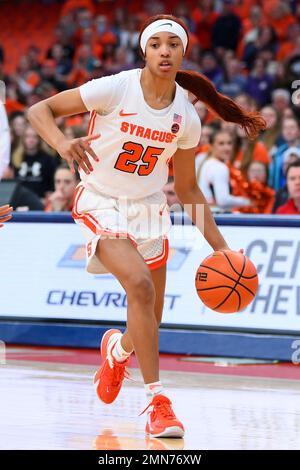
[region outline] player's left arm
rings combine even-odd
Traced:
[[[178,198],[181,202],[192,221],[201,232],[214,251],[219,250],[226,250],[230,249],[223,237],[216,224],[208,204],[204,196],[197,183],[195,167],[195,158],[196,148],[191,148],[187,149],[178,149],[173,156],[173,164],[175,184],[175,190]]]

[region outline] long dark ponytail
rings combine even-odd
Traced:
[[[201,101],[214,113],[222,120],[239,124],[245,131],[246,135],[251,139],[255,139],[261,130],[266,129],[266,122],[262,116],[257,112],[248,112],[233,101],[233,100],[218,92],[212,82],[202,74],[194,71],[179,70],[176,75],[176,82],[185,89],[189,91],[197,97],[196,101]],[[172,15],[156,15],[147,19],[142,25],[139,38],[146,27],[153,22],[160,19],[172,20],[183,26],[189,38],[189,33],[183,21]],[[140,47],[141,56],[144,58],[143,52]]]

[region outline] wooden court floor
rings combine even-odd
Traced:
[[[161,378],[173,402],[175,412],[185,425],[186,434],[184,439],[149,439],[144,434],[145,417],[139,415],[146,405],[142,381],[138,369],[130,368],[134,382],[126,381],[116,402],[111,405],[104,405],[97,398],[92,383],[92,378],[95,368],[93,361],[84,361],[80,364],[68,359],[68,350],[64,350],[59,361],[50,359],[56,350],[50,350],[45,358],[40,361],[36,349],[28,358],[21,347],[11,349],[6,364],[0,365],[0,449],[96,449],[100,450],[151,449],[187,449],[300,449],[300,374],[284,374],[281,378],[271,373],[266,377],[245,373],[241,374],[221,367],[212,373],[209,368],[198,371],[184,371],[186,365],[181,363],[180,370],[162,370]]]

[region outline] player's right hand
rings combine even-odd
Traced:
[[[8,205],[0,206],[0,228],[3,227],[3,222],[5,222],[11,219],[12,217],[13,216],[9,213],[13,211],[13,208],[7,204]]]
[[[72,173],[75,174],[74,161],[77,161],[79,167],[87,174],[93,171],[93,167],[88,157],[88,155],[92,157],[95,161],[99,162],[99,159],[91,147],[90,142],[99,138],[101,134],[92,135],[80,138],[76,138],[71,140],[64,139],[63,141],[59,143],[56,149],[62,158],[67,161],[68,164]]]

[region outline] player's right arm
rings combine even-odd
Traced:
[[[86,152],[96,161],[100,160],[90,146],[90,142],[100,137],[101,134],[68,140],[57,126],[54,118],[65,117],[83,113],[88,111],[81,97],[79,89],[75,88],[70,90],[64,91],[53,96],[45,100],[39,102],[30,107],[28,113],[28,117],[29,121],[38,134],[66,160],[72,172],[75,172],[73,163],[75,160],[87,175],[93,168]]]

